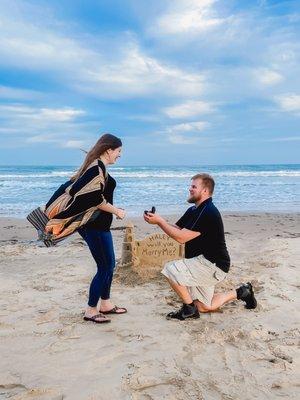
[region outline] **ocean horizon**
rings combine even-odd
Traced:
[[[158,212],[164,215],[182,212],[190,205],[186,202],[190,180],[195,173],[204,172],[211,174],[217,182],[213,198],[216,205],[221,211],[250,212],[300,212],[300,164],[248,164],[238,165],[158,166],[108,166],[109,173],[116,179],[117,183],[114,199],[114,204],[126,209],[129,216],[136,216],[155,205]],[[0,217],[18,217],[23,218],[33,209],[46,203],[56,189],[70,177],[77,167],[61,165],[46,165],[42,166],[2,165],[0,169]]]

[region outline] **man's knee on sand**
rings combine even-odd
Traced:
[[[216,309],[214,308],[210,305],[205,304],[202,302],[196,299],[195,301],[194,299],[194,303],[198,309],[198,311],[203,313],[208,312],[214,311]]]

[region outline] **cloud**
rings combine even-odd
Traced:
[[[203,74],[189,72],[148,55],[140,47],[137,41],[129,34],[123,34],[121,42],[119,37],[96,37],[83,34],[81,39],[79,35],[70,38],[63,30],[63,24],[56,23],[55,30],[51,24],[43,26],[26,14],[26,8],[23,4],[22,12],[12,15],[6,9],[6,14],[0,15],[0,51],[1,55],[0,64],[6,67],[14,67],[32,71],[38,71],[53,77],[57,81],[77,91],[105,99],[118,98],[130,98],[134,96],[145,96],[159,93],[162,96],[181,95],[186,92],[191,96],[199,95],[203,89]]]
[[[131,121],[131,120],[135,121],[148,122],[159,122],[160,120],[160,116],[158,115],[146,114],[148,115],[143,114],[137,115],[139,114],[132,114],[134,115],[129,115],[125,117],[126,119]]]
[[[272,142],[287,142],[300,141],[300,135],[298,136],[285,137],[273,138],[265,141]]]
[[[38,91],[22,89],[14,87],[4,86],[0,86],[0,99],[12,100],[21,100],[36,99],[41,98],[42,94],[42,93],[38,92]]]
[[[164,133],[167,137],[169,141],[174,144],[192,144],[198,142],[199,140],[198,132],[201,132],[207,129],[211,125],[205,121],[195,121],[197,122],[192,122],[173,125],[168,127],[167,128]]]
[[[298,26],[290,24],[288,16],[272,7],[267,8],[211,0],[167,0],[163,2],[156,0],[149,7],[142,3],[129,1],[125,20],[119,17],[119,8],[112,4],[108,7],[112,16],[118,16],[108,21],[96,8],[92,23],[88,25],[89,15],[77,13],[79,9],[74,5],[75,13],[64,13],[65,3],[60,7],[57,2],[43,2],[16,0],[4,0],[0,18],[0,67],[4,75],[3,86],[0,86],[0,99],[7,101],[6,108],[0,107],[0,134],[8,141],[14,140],[17,145],[28,143],[55,143],[69,147],[81,146],[85,140],[93,139],[93,132],[98,132],[100,114],[102,127],[118,131],[135,138],[139,135],[143,138],[165,125],[162,142],[167,147],[170,143],[187,144],[212,142],[216,136],[216,143],[234,141],[228,135],[244,142],[252,140],[245,137],[248,131],[261,132],[262,137],[274,136],[284,123],[288,132],[295,122],[292,113],[299,113],[299,85],[298,81],[299,61]],[[204,121],[214,112],[218,112],[212,128]],[[287,114],[274,113],[274,107],[270,107],[270,100],[273,105]],[[21,88],[37,88],[41,93]]]
[[[68,148],[78,148],[80,149],[86,146],[87,142],[82,140],[69,140],[62,144],[64,145],[61,146]]]
[[[170,128],[171,131],[181,132],[200,131],[204,130],[205,129],[210,125],[208,122],[203,121],[200,121],[196,122],[185,123],[174,125],[171,127]]]
[[[39,111],[39,115],[36,116],[39,118],[49,120],[65,122],[63,121],[71,121],[77,118],[77,117],[85,115],[85,112],[82,110],[78,110],[71,108],[57,109],[45,108],[41,108]]]
[[[300,95],[294,94],[290,93],[292,94],[287,94],[279,96],[275,98],[275,102],[279,105],[282,110],[285,111],[298,114],[300,113]]]
[[[20,103],[14,104],[0,105],[0,120],[1,126],[0,133],[4,136],[7,143],[14,143],[15,147],[25,145],[43,143],[52,143],[62,147],[67,147],[71,148],[80,147],[83,143],[80,137],[85,137],[85,141],[90,141],[90,137],[85,133],[90,130],[89,123],[80,120],[87,114],[84,110],[67,107],[60,108],[38,107],[34,107]]]
[[[117,61],[103,62],[92,68],[86,69],[84,74],[85,84],[79,83],[81,90],[108,98],[117,96],[124,97],[159,94],[164,97],[174,94],[181,97],[183,93],[187,93],[191,96],[199,95],[203,90],[204,75],[200,73],[188,73],[178,68],[160,62],[154,58],[143,54],[136,43],[131,43],[123,45],[123,49]],[[101,89],[105,91],[99,93]]]
[[[181,144],[185,145],[192,144],[196,143],[198,140],[198,138],[192,137],[188,137],[178,134],[173,134],[168,136],[169,141],[174,144]]]
[[[76,119],[77,117],[85,115],[85,111],[67,107],[59,109],[57,108],[43,108],[33,107],[25,105],[19,104],[13,104],[11,105],[0,105],[0,116],[6,119],[10,117],[21,119],[27,119],[44,121],[45,123],[55,121],[61,122],[72,121]]]
[[[170,4],[169,10],[164,14],[160,16],[156,22],[154,31],[159,31],[160,33],[172,35],[173,34],[190,34],[204,32],[217,26],[223,23],[225,19],[217,17],[212,7],[216,0],[173,0]]]
[[[284,78],[281,74],[276,71],[268,69],[259,69],[255,70],[255,75],[258,81],[264,85],[271,86],[271,85],[275,85],[283,81],[285,79]]]
[[[170,118],[182,118],[193,117],[198,115],[210,113],[214,111],[215,109],[213,105],[211,103],[202,101],[187,101],[187,102],[174,106],[163,109],[163,112]]]
[[[62,21],[54,21],[49,11],[46,7],[32,6],[24,2],[11,0],[7,3],[7,7],[2,7],[0,18],[0,51],[2,56],[0,60],[1,65],[10,66],[16,66],[30,70],[57,71],[65,69],[68,70],[74,70],[81,65],[85,57],[91,58],[94,54],[87,47],[63,32],[64,28]]]
[[[26,142],[35,144],[38,143],[51,143],[56,144],[60,147],[64,148],[77,149],[81,149],[87,147],[87,149],[90,145],[90,144],[88,140],[62,140],[61,136],[58,137],[54,134],[40,134],[42,135],[38,135],[32,136],[26,139]]]
[[[32,136],[26,139],[26,142],[29,143],[57,143],[58,139],[52,136],[53,135],[45,134],[40,134],[42,135],[38,135]]]

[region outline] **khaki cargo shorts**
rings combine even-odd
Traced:
[[[186,258],[178,260],[174,260],[166,263],[161,273],[176,283],[187,287],[193,300],[198,300],[208,306],[210,306],[215,290],[215,286],[226,278],[227,274],[204,257],[203,255],[188,259]]]

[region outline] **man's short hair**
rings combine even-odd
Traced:
[[[195,175],[192,177],[192,180],[201,179],[203,183],[203,186],[208,189],[209,193],[212,195],[214,191],[215,183],[214,179],[208,174],[204,173],[200,173]]]

